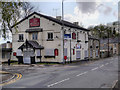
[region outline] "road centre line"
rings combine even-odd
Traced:
[[[105,65],[102,65],[98,68],[101,68]]]
[[[113,63],[113,61],[109,62],[112,63]]]
[[[106,65],[110,64],[108,63],[104,64]]]
[[[51,87],[57,84],[61,83],[70,79],[71,78],[67,78],[67,79],[62,80],[52,84],[51,84],[46,87]]]
[[[93,68],[92,71],[96,70],[97,69],[99,68],[97,67],[95,68]]]
[[[84,74],[88,73],[88,71],[81,73],[75,76],[80,76]]]

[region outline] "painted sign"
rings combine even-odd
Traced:
[[[33,18],[29,20],[29,26],[32,27],[39,27],[40,25],[40,19],[38,18]]]

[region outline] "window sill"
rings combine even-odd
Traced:
[[[46,58],[55,58],[55,56],[43,56]]]
[[[42,56],[37,56],[37,58],[42,58]]]
[[[85,41],[85,43],[88,43],[88,41]]]
[[[24,42],[24,40],[18,40],[18,42]]]
[[[47,41],[54,41],[54,39],[47,39]]]

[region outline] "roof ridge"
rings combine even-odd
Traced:
[[[71,22],[64,20],[59,20],[53,17],[45,15],[35,12],[32,13],[18,22],[11,27],[12,28],[17,25],[23,21],[27,19],[31,16],[35,14],[37,15],[48,19],[61,25],[64,24],[66,26],[74,28],[81,29],[86,31],[90,31],[87,29],[74,24]]]

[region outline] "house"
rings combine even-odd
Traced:
[[[86,29],[81,27],[75,23],[69,23],[71,22],[61,20],[60,17],[55,18],[48,16],[35,12],[34,12],[11,27],[12,29],[12,48],[13,46],[12,57],[11,55],[12,60],[17,60],[21,63],[26,63],[31,64],[29,63],[46,62],[54,62],[61,63],[79,60],[83,60],[86,58],[88,58],[88,34],[89,30]]]
[[[12,43],[8,41],[6,42],[8,43],[4,43],[0,45],[1,49],[0,47],[1,51],[1,55],[0,56],[2,56],[2,58],[1,62],[5,62],[9,60],[8,59],[11,57],[12,49]]]
[[[100,47],[100,43],[99,39],[98,39],[93,36],[89,35],[88,39],[89,43],[88,41],[88,46],[89,58],[90,60],[95,59],[99,59],[100,57],[100,49],[99,45]]]
[[[101,56],[103,57],[107,57],[108,56],[108,52],[109,54],[109,56],[118,55],[120,55],[120,38],[116,37],[115,38],[111,38],[107,39],[109,38],[105,39],[101,39],[100,41],[100,45],[101,49],[100,47]],[[109,44],[109,45],[108,46],[108,44]],[[108,51],[109,49],[109,52]]]

